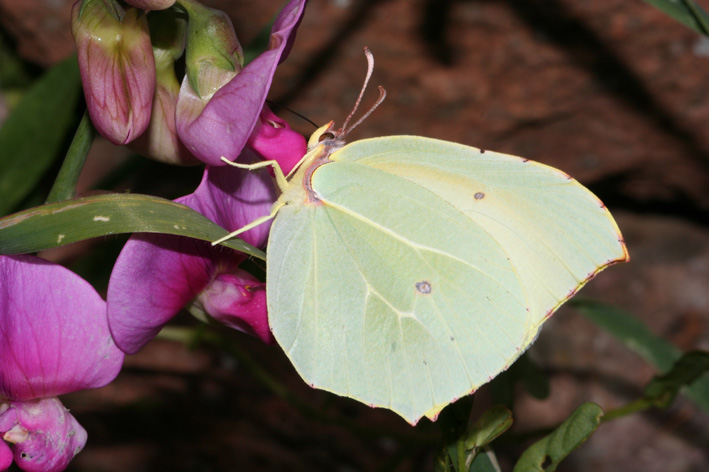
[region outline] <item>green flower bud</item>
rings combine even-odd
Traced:
[[[197,95],[206,103],[213,94],[232,79],[243,68],[243,53],[229,18],[224,12],[206,7],[192,0],[180,0],[179,5],[183,7],[188,15],[186,53],[186,73],[189,83]]]

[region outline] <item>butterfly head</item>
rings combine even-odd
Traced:
[[[316,130],[311,136],[308,142],[308,152],[319,146],[340,148],[345,145],[344,138],[345,134],[342,129],[335,129],[334,120]]]

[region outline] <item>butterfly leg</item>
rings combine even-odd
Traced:
[[[214,246],[234,237],[238,235],[270,220],[273,219],[279,210],[284,204],[278,202],[272,206],[269,216],[268,215],[263,216],[240,228],[217,240],[211,243],[213,247]],[[236,167],[242,167],[240,165]]]
[[[239,168],[250,170],[255,170],[261,168],[270,166],[273,167],[277,185],[282,193],[288,185],[286,178],[278,162],[274,160],[266,160],[251,164],[244,164],[230,161],[222,155],[221,160],[230,165]]]

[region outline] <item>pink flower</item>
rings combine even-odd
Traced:
[[[0,432],[4,441],[0,441],[0,470],[9,466],[13,460],[22,470],[48,472],[64,470],[72,459],[85,445],[87,433],[63,406],[56,396],[84,389],[101,387],[112,381],[120,370],[124,356],[114,343],[109,332],[106,315],[106,305],[90,284],[66,268],[33,256],[0,256],[0,385]]]
[[[235,161],[258,123],[277,65],[287,57],[295,37],[295,33],[302,17],[306,0],[291,0],[281,11],[272,28],[269,48],[242,69],[236,66],[230,70],[225,66],[215,67],[210,61],[205,68],[203,62],[190,61],[190,41],[187,45],[188,67],[187,76],[183,80],[177,104],[177,128],[180,139],[197,158],[212,166],[223,166],[222,157]],[[219,80],[211,78],[213,73]],[[190,70],[190,62],[195,64]],[[210,87],[202,86],[209,82]]]
[[[229,326],[252,334],[267,342],[272,342],[273,338],[268,327],[264,284],[237,267],[245,260],[246,256],[230,249],[194,239],[170,235],[148,234],[136,234],[129,239],[116,262],[110,279],[107,298],[109,325],[117,345],[127,353],[135,353],[146,344],[187,304]],[[271,177],[265,172],[238,169],[230,166],[207,167],[203,179],[194,193],[175,200],[194,209],[229,231],[235,230],[268,213],[277,195]],[[270,224],[264,224],[242,234],[242,239],[255,246],[262,246],[266,241]],[[244,160],[251,163],[258,158],[252,153],[246,150]]]

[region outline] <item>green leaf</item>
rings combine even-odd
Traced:
[[[459,400],[445,407],[440,413],[437,422],[441,429],[443,434],[444,447],[441,453],[441,463],[446,465],[441,470],[449,470],[451,465],[456,472],[464,472],[465,468],[466,450],[464,442],[466,435],[466,431],[474,401],[474,396],[470,395]]]
[[[480,454],[476,455],[467,472],[501,472],[500,468],[495,455],[492,450],[487,450]]]
[[[0,35],[0,88],[3,94],[3,99],[11,110],[13,108],[12,103],[6,103],[14,101],[7,96],[25,89],[30,81],[29,74],[24,61],[20,58],[16,49],[4,35]]]
[[[444,444],[437,460],[435,471],[450,471],[463,472],[471,470],[498,470],[483,468],[497,461],[489,463],[484,459],[478,459],[488,444],[508,429],[512,423],[512,414],[507,408],[501,405],[494,406],[484,412],[476,422],[469,426],[469,419],[473,404],[473,396],[468,396],[444,408],[441,412],[437,421],[442,430]]]
[[[526,352],[512,364],[510,368],[496,376],[488,385],[491,395],[497,403],[503,404],[512,410],[514,402],[517,383],[521,383],[527,392],[535,398],[540,399],[546,398],[549,394],[549,380],[548,375],[533,362]]]
[[[513,379],[522,383],[526,391],[532,396],[537,399],[544,399],[548,397],[550,389],[548,375],[531,360],[530,356],[525,353],[517,361],[513,363],[509,370]]]
[[[655,406],[662,408],[667,408],[674,400],[680,388],[693,382],[702,374],[709,371],[709,352],[699,351],[691,351],[680,358],[669,372],[661,376],[655,377],[647,386],[645,392],[645,397],[651,400]]]
[[[681,357],[682,351],[671,343],[655,335],[639,320],[623,310],[600,302],[578,299],[574,299],[568,303],[579,311],[587,318],[616,337],[627,347],[638,354],[661,372],[668,372],[676,361]],[[686,390],[686,394],[699,406],[709,413],[709,374],[704,374],[693,382]]]
[[[186,206],[162,198],[138,194],[108,194],[81,198],[43,205],[14,214],[0,220],[0,254],[11,254],[33,252],[96,237],[122,233],[144,232],[180,235],[212,242],[225,236],[228,232],[199,213]],[[221,244],[261,259],[266,259],[263,252],[241,240],[234,238]]]
[[[653,334],[645,324],[627,312],[611,305],[589,300],[572,300],[568,303],[578,310],[587,318],[616,337],[627,347],[638,354],[662,372],[669,370],[673,364],[681,355],[681,350],[676,347],[669,342]]]
[[[684,389],[683,393],[687,395],[694,403],[705,411],[709,413],[709,373],[705,373],[698,378]]]
[[[560,462],[583,443],[597,428],[604,412],[598,405],[589,402],[581,405],[560,425],[550,434],[532,445],[523,453],[513,470],[517,472],[551,472],[555,471]]]
[[[648,3],[652,5],[686,26],[704,35],[709,35],[709,15],[692,0],[644,0]]]
[[[6,214],[14,209],[18,204],[35,186],[45,173],[55,158],[62,154],[59,149],[75,121],[74,114],[80,91],[79,71],[76,58],[72,57],[55,66],[33,85],[0,129],[0,215]]]
[[[513,423],[512,413],[504,405],[495,405],[484,412],[476,422],[469,428],[467,438],[465,444],[467,450],[479,449],[487,445],[507,430]]]
[[[491,442],[505,432],[513,423],[512,413],[503,405],[495,405],[484,412],[476,422],[471,425],[468,429],[464,444],[465,456],[465,463],[468,470],[486,470],[494,464],[489,462],[486,454],[480,454]]]

